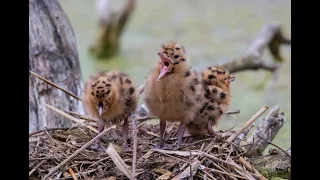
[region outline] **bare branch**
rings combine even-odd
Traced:
[[[278,68],[278,64],[269,64],[265,62],[262,58],[264,49],[268,48],[272,55],[274,60],[279,62],[283,59],[280,54],[280,45],[284,44],[285,45],[291,44],[291,40],[284,38],[281,31],[280,24],[276,23],[272,23],[264,26],[261,30],[259,34],[256,39],[255,38],[248,48],[246,53],[243,57],[235,59],[229,62],[222,64],[221,66],[226,69],[230,71],[230,73],[235,73],[240,71],[249,70],[254,70],[263,69],[274,72]]]

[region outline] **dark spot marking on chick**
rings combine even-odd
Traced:
[[[133,101],[129,98],[130,99],[126,98],[125,103],[126,106],[131,106],[132,102]]]
[[[210,99],[210,102],[213,103],[214,103],[214,99]]]
[[[178,51],[181,49],[178,47],[174,48]]]
[[[205,112],[204,115],[207,116],[207,112]]]
[[[129,93],[130,95],[134,93],[135,89],[132,87],[129,88]]]
[[[173,56],[174,54],[175,53],[170,54]]]
[[[125,82],[129,84],[133,83],[132,82],[130,79],[126,79]]]
[[[101,82],[104,84],[106,84],[106,82],[104,81]]]
[[[208,81],[206,80],[202,80],[202,84],[205,85],[210,85],[211,84],[209,80]]]
[[[91,95],[94,96],[94,92],[91,92]]]
[[[195,92],[195,87],[192,85],[190,85],[190,89],[194,92]]]
[[[207,106],[208,106],[209,102],[205,102],[207,103],[204,103],[200,110],[200,113],[202,113]]]
[[[175,65],[179,64],[179,62],[175,62],[175,63],[172,64]]]
[[[220,95],[220,99],[224,99],[226,96],[227,95],[223,92],[221,92]]]
[[[105,84],[106,87],[111,86],[111,84]]]
[[[212,105],[211,105],[207,107],[207,110],[215,110],[215,107]]]
[[[91,87],[95,87],[100,81],[96,81]]]
[[[212,68],[213,67],[209,67],[208,70],[211,70]]]
[[[104,91],[105,90],[100,91],[103,93]]]
[[[108,100],[109,102],[111,99],[111,97],[109,97]]]
[[[99,98],[98,94],[96,94],[96,98]]]
[[[102,88],[104,87],[101,86],[97,87],[97,89],[104,89]]]
[[[120,73],[121,76],[126,77],[127,77],[127,74],[123,73]]]
[[[213,88],[212,93],[216,94],[217,93],[217,89],[215,88]]]
[[[168,55],[168,52],[164,51],[163,53],[167,55]]]
[[[208,99],[210,99],[210,91],[206,86],[204,90],[205,90],[205,97]]]
[[[223,113],[223,112],[219,107],[219,109],[220,117]]]
[[[100,96],[103,97],[105,96],[105,93],[104,93]]]
[[[209,75],[208,78],[211,79],[216,78],[214,75]]]
[[[198,78],[194,78],[193,81],[195,85],[199,84],[199,82]]]
[[[99,91],[98,89],[96,92],[97,94],[101,92]]]
[[[174,58],[176,59],[180,57],[179,55],[175,55]]]
[[[111,80],[117,79],[115,78],[118,77],[114,74],[111,76]]]
[[[182,57],[181,61],[185,61],[184,57],[183,59]]]
[[[190,71],[186,71],[188,72],[185,72],[185,77],[191,76],[189,75],[191,74]]]
[[[105,93],[108,94],[110,93],[110,90],[109,90]]]
[[[215,124],[216,118],[215,116],[209,116],[208,119],[210,121],[215,123],[212,124]]]
[[[171,73],[173,73],[175,69],[176,68],[172,68]]]

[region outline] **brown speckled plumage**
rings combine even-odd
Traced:
[[[116,71],[103,71],[105,72],[100,72],[92,76],[86,81],[84,90],[82,94],[82,99],[86,110],[89,116],[119,125],[122,121],[126,122],[129,116],[136,110],[138,101],[138,95],[135,86],[130,78],[126,74]],[[99,114],[99,106],[102,106],[101,118]],[[104,123],[100,125],[104,126]],[[104,127],[100,127],[99,130]]]
[[[217,126],[220,119],[223,114],[227,112],[230,105],[231,99],[230,82],[234,80],[235,77],[230,75],[227,71],[220,67],[209,67],[202,72],[202,81],[204,93],[203,103],[203,107],[199,109],[196,116],[193,120],[186,124],[187,129],[189,133],[193,135],[197,135],[205,133],[208,127],[208,123],[210,123],[209,126]]]

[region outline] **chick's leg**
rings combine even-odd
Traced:
[[[178,150],[180,148],[182,139],[185,131],[185,124],[182,122],[181,122],[177,131],[178,137],[178,141],[176,147],[175,146],[174,150]]]
[[[127,139],[128,135],[129,123],[128,118],[125,118],[122,129],[123,139],[124,143],[123,146],[126,150],[128,147]]]
[[[212,123],[210,120],[207,125],[207,130],[210,134],[219,138],[220,136],[221,135],[217,133],[217,131],[216,133],[212,127]]]
[[[159,144],[153,147],[153,148],[160,149],[168,149],[172,148],[166,145],[164,145],[163,138],[166,126],[166,122],[165,120],[161,120],[160,118],[160,139]]]
[[[106,148],[101,145],[101,136],[100,139],[99,137],[91,147],[91,149],[97,150],[105,152],[106,150]],[[103,120],[99,120],[98,125],[98,131],[99,135],[104,129],[105,123]]]

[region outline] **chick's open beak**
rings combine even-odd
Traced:
[[[164,55],[163,53],[159,52],[158,55],[159,55],[161,60],[162,66],[160,73],[158,77],[158,81],[167,73],[169,69],[169,65],[172,64],[172,60]]]
[[[101,117],[102,113],[102,107],[100,105],[99,110],[99,114]]]
[[[228,78],[228,82],[231,82],[235,80],[235,76],[231,76]]]
[[[102,115],[103,105],[103,103],[101,102],[99,102],[98,107],[99,107],[98,111],[100,116]]]

